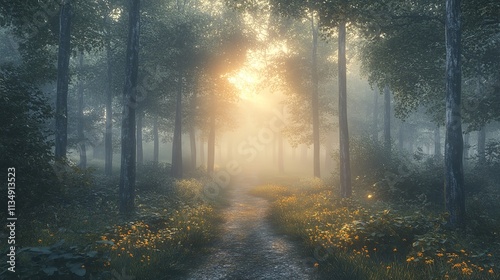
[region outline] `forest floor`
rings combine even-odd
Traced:
[[[222,215],[225,219],[222,229],[220,238],[210,249],[197,268],[184,275],[181,279],[305,279],[318,279],[317,270],[306,255],[296,244],[286,236],[277,233],[267,218],[267,214],[269,207],[269,202],[264,199],[250,195],[249,191],[260,183],[256,176],[248,176],[238,178],[229,194],[230,206],[224,209]]]

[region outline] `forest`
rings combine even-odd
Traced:
[[[0,155],[2,212],[0,279],[332,279],[361,280],[404,279],[500,279],[500,0],[383,0],[379,1],[345,0],[1,0],[0,7]]]

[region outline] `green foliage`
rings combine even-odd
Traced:
[[[490,182],[500,182],[500,174],[498,171],[500,168],[500,141],[496,140],[491,140],[486,143],[485,149],[485,153],[484,162],[481,162],[477,154],[471,158],[477,163],[472,169],[472,174],[479,178],[474,178],[474,179],[483,178],[488,178]]]
[[[52,167],[56,176],[58,180],[58,185],[60,186],[60,190],[66,192],[70,189],[92,188],[95,184],[94,180],[94,176],[95,168],[90,167],[84,169],[80,168],[77,164],[68,160],[64,162],[56,162],[52,164]]]
[[[460,233],[448,231],[442,228],[445,217],[426,211],[419,210],[419,205],[406,204],[397,207],[357,196],[351,199],[341,199],[334,196],[332,191],[321,189],[312,190],[289,188],[292,195],[279,197],[278,193],[285,193],[285,186],[268,189],[266,196],[274,199],[271,210],[271,219],[282,232],[300,238],[310,249],[320,273],[326,279],[331,279],[332,275],[341,279],[495,279],[499,260],[494,253],[500,245],[497,241],[482,243],[478,235],[466,236]]]
[[[52,111],[43,93],[27,81],[26,77],[29,73],[25,73],[19,68],[3,64],[0,69],[0,117],[3,121],[0,124],[0,154],[0,165],[2,172],[6,172],[7,167],[14,167],[18,175],[16,179],[18,194],[23,196],[23,201],[27,202],[38,197],[57,185],[54,179],[54,173],[49,163],[52,159],[51,142],[47,139],[50,133],[47,127],[47,121],[52,115]]]
[[[88,246],[84,248],[80,248],[77,246],[64,246],[64,239],[48,247],[43,246],[33,247],[24,247],[18,251],[18,265],[20,269],[18,273],[23,277],[20,279],[45,279],[49,278],[54,279],[75,278],[75,276],[83,277],[88,275],[88,271],[93,271],[102,268],[107,259],[103,254],[93,250]]]
[[[171,183],[171,188],[157,187],[152,186],[149,190],[139,191],[136,201],[136,213],[129,217],[121,217],[118,213],[117,177],[107,177],[96,172],[88,174],[91,184],[86,186],[75,184],[85,178],[81,170],[68,167],[63,175],[67,184],[66,192],[56,194],[22,212],[19,217],[24,221],[19,227],[16,242],[24,246],[18,258],[25,279],[73,279],[84,273],[86,278],[91,276],[95,279],[116,279],[117,275],[128,275],[146,279],[159,279],[172,276],[184,272],[190,267],[193,257],[202,252],[205,246],[217,238],[221,219],[215,206],[217,201],[222,201],[225,193],[221,191],[217,200],[193,200],[188,196],[183,196],[179,189],[201,192],[206,180],[189,179]],[[0,270],[5,270],[7,266],[3,264]],[[6,250],[5,243],[0,250]]]
[[[443,182],[443,164],[432,157],[425,156],[417,152],[413,156],[413,160],[410,159],[410,155],[398,153],[394,151],[390,154],[386,152],[382,142],[373,141],[367,137],[356,138],[351,141],[351,158],[352,174],[355,179],[354,184],[354,191],[363,194],[371,194],[377,199],[386,201],[399,202],[402,200],[410,200],[424,202],[431,202],[437,204],[442,204],[443,200],[442,188]]]
[[[498,201],[500,201],[500,189],[493,187],[489,187],[482,191],[472,195],[469,200],[466,200],[466,205],[469,228],[472,234],[481,238],[486,242],[493,242],[499,239],[500,233],[500,211],[498,205]]]
[[[350,141],[351,170],[353,179],[359,176],[364,176],[368,174],[374,178],[383,178],[384,173],[392,169],[389,165],[391,161],[390,155],[386,151],[383,142],[373,141],[367,137],[363,137],[361,138],[355,138]]]
[[[148,162],[144,164],[137,167],[137,179],[136,186],[137,190],[144,191],[150,191],[154,190],[159,191],[167,191],[172,189],[173,183],[173,179],[170,175],[170,164],[166,163]]]

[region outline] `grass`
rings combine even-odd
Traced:
[[[17,259],[16,266],[20,279],[71,279],[75,278],[112,279],[126,279],[126,276],[135,276],[140,279],[165,279],[185,273],[192,265],[194,257],[202,255],[208,246],[217,238],[222,218],[218,213],[218,208],[226,206],[224,190],[215,197],[206,198],[203,194],[204,186],[210,182],[207,177],[194,179],[178,180],[167,180],[160,188],[148,185],[137,190],[136,199],[136,211],[133,215],[126,217],[119,215],[117,204],[118,176],[105,176],[98,171],[84,173],[72,168],[77,174],[65,174],[63,192],[45,197],[34,207],[18,210],[19,226],[16,230]],[[150,182],[161,181],[168,172],[166,165],[159,179],[138,177],[139,182]],[[2,263],[1,271],[5,272],[7,265]],[[1,249],[7,251],[6,242]]]
[[[466,234],[450,231],[443,228],[444,216],[440,213],[427,210],[423,205],[398,205],[381,201],[374,201],[373,197],[358,196],[348,199],[340,199],[334,193],[332,187],[322,184],[316,180],[304,180],[291,186],[277,184],[258,186],[250,193],[271,200],[270,218],[281,232],[300,239],[313,256],[315,263],[324,279],[498,279],[500,243],[497,238],[487,242],[482,242],[486,236],[476,236],[471,228]]]

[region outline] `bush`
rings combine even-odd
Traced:
[[[272,204],[271,213],[272,220],[282,232],[300,238],[309,247],[320,270],[320,274],[329,280],[334,275],[343,279],[495,279],[498,259],[493,252],[498,251],[499,242],[483,243],[474,236],[470,237],[457,232],[451,232],[443,229],[444,216],[418,210],[418,206],[405,205],[399,209],[394,208],[383,202],[361,202],[355,198],[343,199],[335,197],[331,191],[318,190],[306,192],[295,192],[293,195],[279,198]]]
[[[353,180],[353,188],[354,192],[363,193],[370,193],[376,196],[377,199],[393,202],[399,202],[409,200],[421,200],[424,196],[427,201],[442,205],[443,199],[443,163],[435,160],[432,156],[425,156],[422,154],[414,154],[412,160],[411,155],[393,151],[390,155],[386,152],[382,143],[365,137],[354,139],[351,146],[351,163]]]
[[[58,185],[51,167],[49,163],[53,160],[52,151],[52,144],[48,139],[51,133],[47,128],[47,123],[53,115],[47,99],[41,91],[30,83],[23,71],[13,66],[2,65],[0,69],[0,119],[3,119],[0,123],[0,166],[3,178],[7,178],[7,167],[14,167],[16,171],[16,194],[23,197],[18,206],[24,206],[40,200],[47,192],[57,191]]]
[[[137,168],[137,179],[136,186],[137,190],[142,191],[150,191],[155,190],[172,191],[174,179],[171,177],[170,164],[166,163],[147,162]]]

